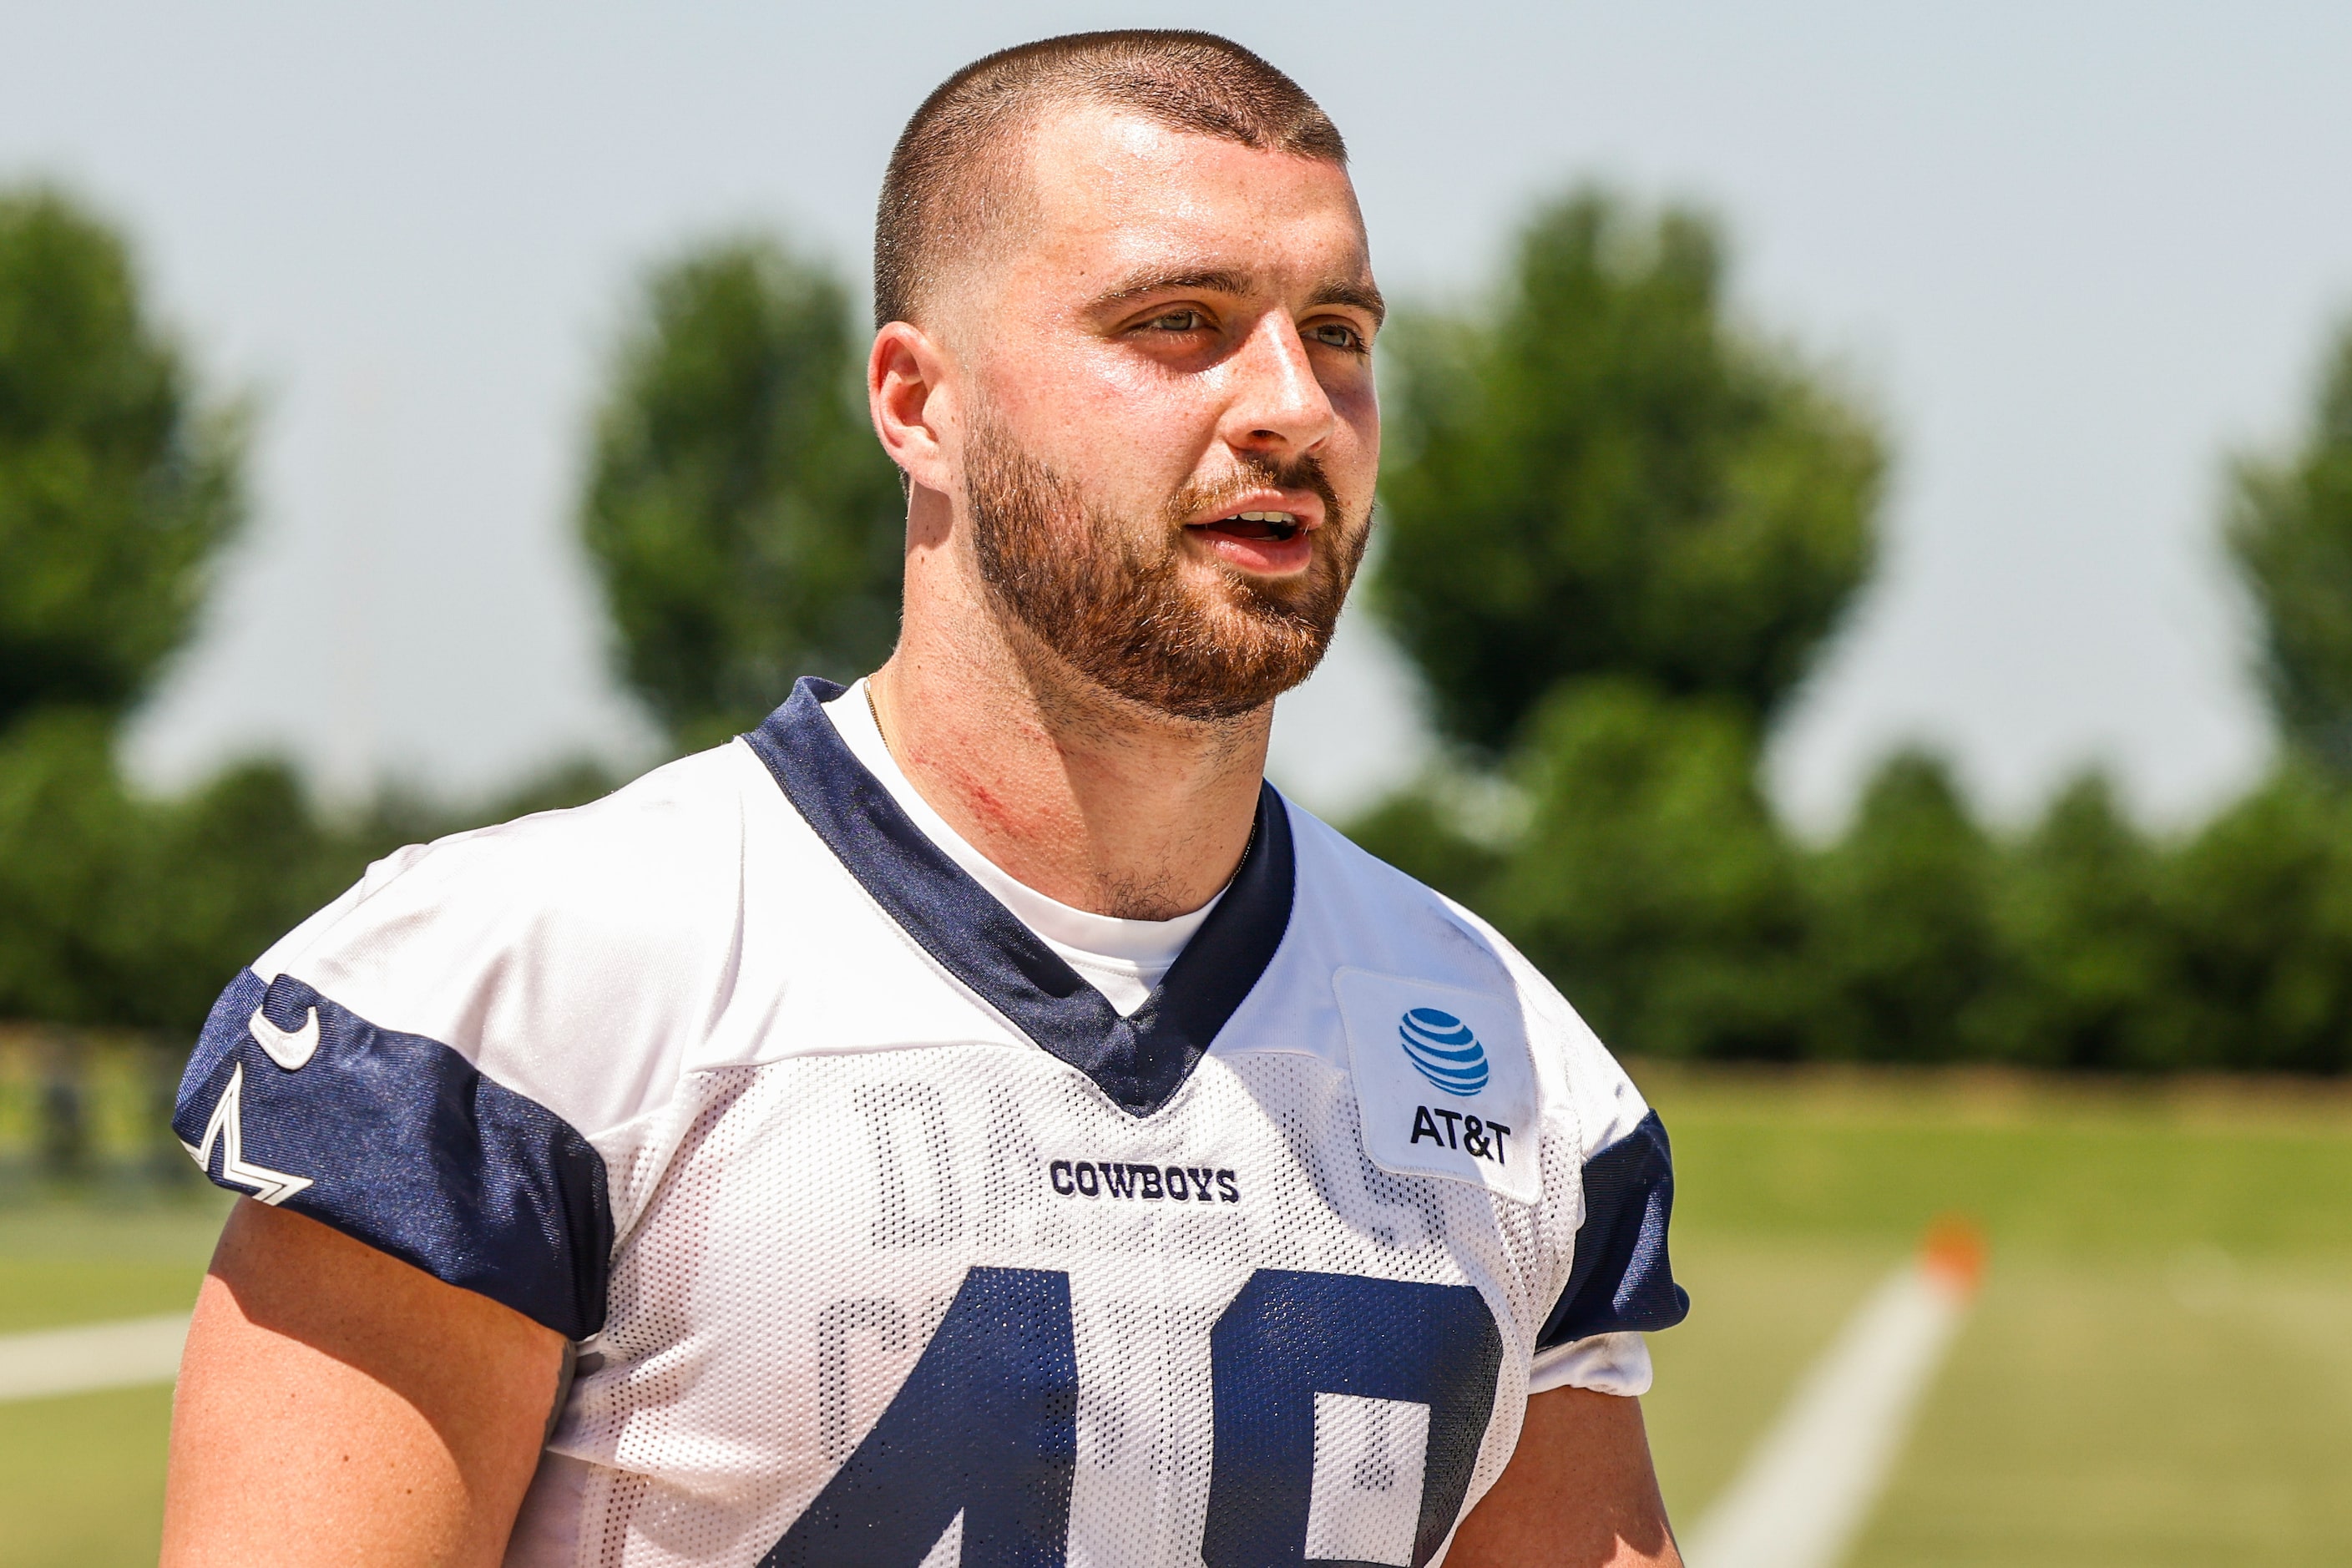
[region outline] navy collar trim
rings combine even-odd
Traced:
[[[820,706],[844,689],[833,682],[804,676],[785,703],[745,737],[796,809],[872,898],[928,952],[1047,1052],[1078,1068],[1131,1115],[1149,1116],[1171,1100],[1270,963],[1288,927],[1295,889],[1295,862],[1286,807],[1271,785],[1262,785],[1250,846],[1226,892],[1143,1006],[1127,1017],[921,832],[849,749]]]

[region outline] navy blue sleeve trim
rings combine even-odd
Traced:
[[[300,982],[284,974],[267,986],[248,969],[216,1002],[178,1091],[173,1130],[215,1184],[319,1220],[446,1281],[491,1298],[576,1341],[603,1326],[613,1230],[602,1158],[574,1129],[541,1105],[494,1082],[442,1042],[379,1028]]]
[[[1654,1331],[1672,1327],[1688,1315],[1688,1294],[1672,1279],[1667,1241],[1674,1185],[1670,1145],[1661,1120],[1653,1110],[1630,1133],[1588,1158],[1582,1170],[1584,1216],[1577,1236],[1570,1280],[1537,1340],[1538,1349],[1549,1348],[1605,1332]]]

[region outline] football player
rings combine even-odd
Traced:
[[[902,634],[888,662],[848,689],[806,678],[757,730],[586,805],[401,851],[255,961],[219,1000],[185,1074],[175,1128],[213,1180],[241,1194],[202,1292],[178,1389],[163,1556],[173,1564],[833,1565],[836,1568],[1266,1568],[1287,1563],[1513,1565],[1675,1562],[1639,1414],[1650,1331],[1684,1315],[1664,1248],[1672,1173],[1660,1123],[1570,1006],[1488,925],[1357,849],[1263,782],[1272,707],[1321,657],[1368,540],[1380,438],[1371,359],[1383,312],[1338,130],[1289,78],[1231,42],[1191,32],[1059,37],[978,61],[922,104],[889,161],[877,217],[870,412],[908,491]]]

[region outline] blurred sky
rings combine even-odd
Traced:
[[[1189,25],[1230,32],[1301,79],[1349,135],[1383,286],[1407,300],[1468,298],[1491,273],[1530,198],[1584,175],[1711,205],[1729,224],[1745,315],[1834,365],[1882,409],[1899,452],[1884,572],[1779,742],[1775,786],[1802,821],[1832,822],[1874,757],[1908,737],[1948,746],[1991,808],[2014,818],[2085,760],[2111,761],[2147,812],[2176,822],[2210,806],[2261,766],[2266,738],[2245,677],[2245,629],[2212,542],[2225,452],[2296,435],[2326,327],[2352,302],[2352,7],[2336,5],[1304,5],[881,6],[139,3],[0,4],[0,179],[60,179],[130,227],[159,299],[217,388],[258,395],[257,516],[197,646],[141,721],[134,757],[151,778],[178,780],[239,749],[287,748],[345,790],[384,770],[451,792],[485,787],[568,750],[642,757],[647,734],[605,676],[594,594],[568,531],[598,369],[643,266],[692,237],[744,225],[781,226],[862,277],[873,194],[890,142],[923,92],[989,47],[1090,25]],[[1324,673],[1285,704],[1276,770],[1312,805],[1342,809],[1418,763],[1411,680],[1375,632],[1352,616]]]

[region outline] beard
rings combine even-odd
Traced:
[[[966,468],[966,495],[980,574],[995,609],[1088,681],[1118,698],[1173,718],[1211,721],[1232,719],[1263,706],[1307,679],[1323,658],[1370,536],[1370,514],[1351,527],[1318,461],[1308,456],[1286,463],[1246,455],[1236,476],[1214,484],[1190,483],[1171,496],[1157,517],[1130,522],[1087,500],[1075,482],[1022,449],[1003,426],[984,418],[972,422]],[[1186,520],[1216,513],[1222,503],[1267,487],[1313,490],[1325,501],[1325,523],[1307,532],[1313,552],[1307,571],[1295,578],[1268,582],[1212,562],[1207,574],[1190,564],[1181,536]]]

